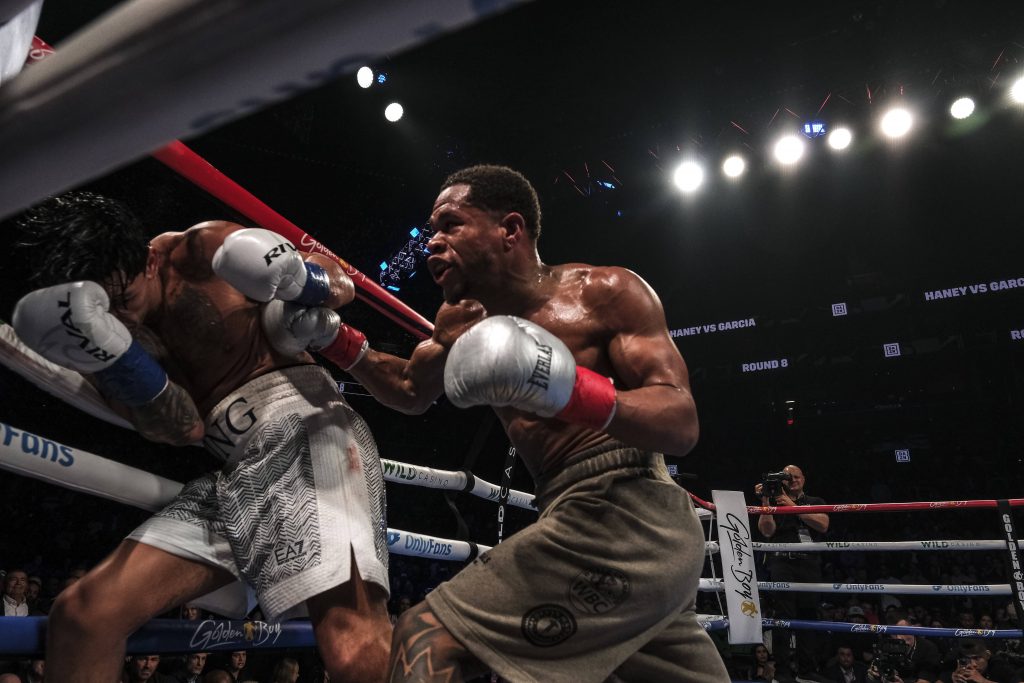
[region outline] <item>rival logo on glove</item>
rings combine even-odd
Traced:
[[[116,354],[107,351],[98,346],[92,348],[88,348],[91,341],[76,325],[72,317],[70,297],[71,295],[70,289],[64,293],[66,298],[57,302],[59,308],[68,309],[61,313],[60,318],[62,324],[65,328],[68,335],[79,340],[78,346],[82,349],[89,355],[101,362],[107,362],[116,358]]]
[[[284,255],[289,252],[293,252],[298,253],[297,248],[289,242],[285,242],[279,244],[273,248],[263,256],[265,262],[269,267],[274,259]]]

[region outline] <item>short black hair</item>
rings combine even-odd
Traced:
[[[485,164],[472,166],[453,173],[442,184],[441,190],[456,185],[467,185],[470,189],[467,199],[473,206],[490,211],[519,213],[525,218],[527,233],[534,242],[539,238],[541,231],[541,211],[538,197],[534,187],[522,174],[506,166]]]
[[[112,301],[116,305],[128,284],[145,269],[149,241],[143,232],[139,220],[129,208],[121,202],[92,192],[76,191],[49,198],[25,212],[15,223],[17,235],[14,245],[23,272],[22,279],[28,291],[77,280],[91,280],[108,286]]]

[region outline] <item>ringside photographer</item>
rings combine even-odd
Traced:
[[[883,681],[889,683],[933,683],[937,680],[941,657],[937,646],[929,640],[912,635],[882,635],[874,650],[875,655],[868,673],[868,683]],[[893,610],[888,621],[893,626],[921,626],[917,621],[901,610]]]
[[[943,683],[1016,683],[1021,680],[1021,670],[1014,671],[1016,661],[1020,656],[1001,652],[994,655],[985,641],[980,639],[967,639],[961,641],[951,654],[952,670],[943,672],[939,680]]]
[[[780,515],[762,514],[758,520],[758,529],[765,539],[796,544],[822,541],[829,526],[829,516],[823,513]],[[804,491],[805,475],[797,465],[788,465],[779,472],[764,475],[754,489],[763,506],[787,507],[826,504],[822,498],[807,495]],[[766,554],[766,567],[771,581],[792,582],[821,582],[820,556],[816,553],[795,550],[786,552],[771,552]],[[773,651],[780,668],[785,671],[792,658],[791,651],[795,654],[796,673],[804,673],[816,670],[813,654],[818,633],[804,632],[797,634],[786,630],[776,629],[773,634]],[[771,595],[776,617],[786,619],[816,619],[819,594],[807,592],[776,592]]]

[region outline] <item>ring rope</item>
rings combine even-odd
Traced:
[[[26,346],[17,336],[13,328],[7,324],[0,321],[0,363],[46,392],[92,416],[120,427],[135,429],[129,422],[112,411],[109,406],[96,389],[79,373],[55,364],[44,358]]]
[[[779,592],[807,592],[849,594],[932,595],[940,594],[951,595],[973,595],[998,596],[1011,595],[1010,584],[978,584],[946,585],[854,583],[834,583],[758,581],[758,591]],[[704,592],[725,591],[724,581],[720,579],[701,578],[698,590]]]
[[[299,620],[277,623],[242,620],[204,620],[198,623],[175,619],[154,619],[140,627],[127,641],[126,654],[146,654],[246,650],[253,649],[313,648],[317,646],[310,621]],[[47,617],[0,617],[0,641],[4,655],[29,656],[44,653]]]
[[[969,629],[945,627],[927,627],[865,624],[842,622],[833,622],[763,618],[762,625],[766,628],[782,628],[800,630],[827,631],[835,633],[864,633],[902,635],[911,635],[935,638],[965,638],[1014,639],[1024,637],[1024,631],[1017,629]],[[707,631],[727,630],[729,623],[728,616],[699,614],[696,619]]]
[[[256,621],[222,620],[204,620],[198,623],[168,619],[155,619],[142,626],[128,639],[126,653],[132,654],[173,653],[207,651],[228,651],[240,649],[275,649],[316,647],[310,621],[296,621],[274,624]],[[764,618],[762,622],[763,627],[841,633],[861,633],[903,635],[940,638],[1016,639],[1024,636],[1020,629],[972,629],[860,624]],[[4,643],[3,653],[16,656],[31,656],[44,651],[47,617],[0,618],[0,642]],[[698,615],[698,622],[708,631],[726,630],[730,624],[728,618],[721,615]]]
[[[181,483],[54,441],[0,422],[0,468],[49,483],[115,501],[152,512],[162,509],[183,488]],[[387,528],[388,551],[394,554],[455,561],[473,560],[479,553],[489,550],[490,546],[464,541],[445,539],[396,529]],[[387,461],[396,466],[411,468],[415,466]],[[402,483],[411,483],[403,478]]]
[[[364,274],[219,170],[180,141],[175,140],[152,153],[151,156],[197,186],[261,226],[271,230],[290,240],[303,252],[319,253],[336,261],[352,279],[360,299],[419,339],[428,338],[433,328],[432,323]],[[38,36],[33,39],[33,64],[56,52]]]
[[[789,543],[779,542],[753,542],[752,546],[755,551],[770,552],[803,552],[807,551],[830,552],[853,551],[931,551],[970,550],[979,551],[1006,550],[1006,541],[998,540],[959,540],[884,541],[793,542]],[[706,544],[708,552],[719,553],[719,542],[709,540]]]
[[[424,466],[406,464],[391,460],[381,459],[385,480],[390,482],[444,490],[468,492],[476,496],[497,502],[501,495],[501,487],[480,478],[466,470],[454,471],[442,470]],[[508,492],[508,504],[525,509],[536,511],[533,494],[511,489]]]
[[[999,501],[986,499],[973,500],[916,502],[820,505],[792,506],[747,506],[747,513],[757,515],[766,514],[770,515],[859,512],[881,512],[914,511],[945,509],[989,509],[998,507]],[[690,493],[691,498],[702,508],[714,512],[715,505]],[[1014,498],[1007,501],[1011,507],[1024,507],[1024,498]]]

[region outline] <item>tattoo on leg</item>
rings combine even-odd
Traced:
[[[413,618],[404,620],[396,631],[395,643],[391,656],[392,660],[389,677],[391,683],[413,682],[420,683],[461,683],[463,679],[458,661],[467,651],[451,637],[428,608],[422,606],[414,609],[416,613]]]

